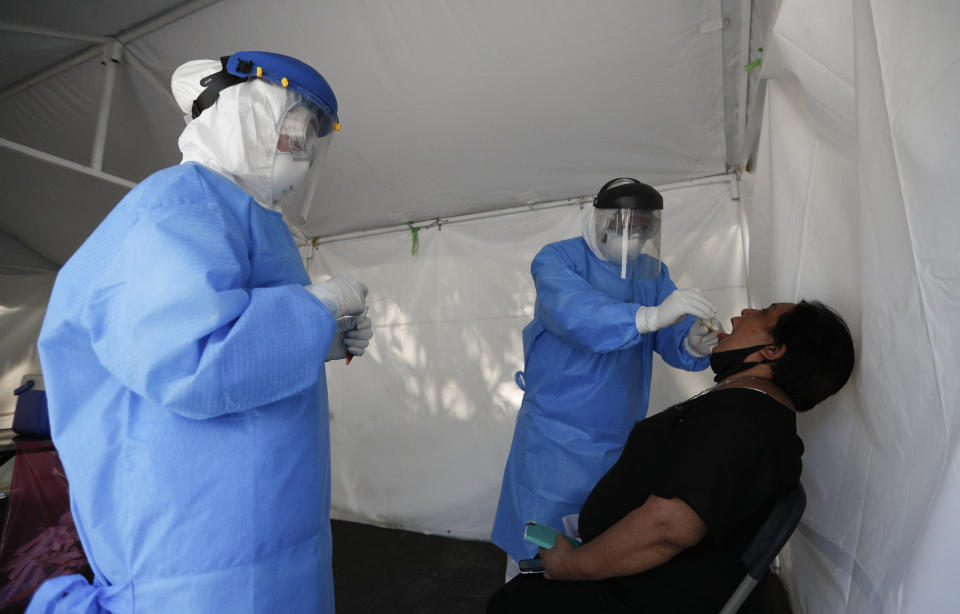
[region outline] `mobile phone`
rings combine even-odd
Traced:
[[[542,564],[541,558],[533,558],[531,559],[526,559],[518,561],[519,573],[524,574],[544,573],[546,571]]]
[[[556,535],[563,535],[575,547],[581,546],[580,542],[574,538],[561,533],[557,530],[547,526],[530,521],[526,523],[524,531],[524,539],[541,547],[549,549],[556,545]]]

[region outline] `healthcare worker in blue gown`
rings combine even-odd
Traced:
[[[709,321],[719,330],[714,307],[699,289],[677,289],[660,259],[660,226],[663,198],[655,189],[634,179],[620,178],[606,183],[584,215],[582,236],[546,245],[534,258],[531,268],[537,294],[533,321],[524,328],[525,371],[517,374],[517,384],[525,390],[503,479],[491,541],[509,554],[507,578],[516,573],[516,561],[537,555],[537,546],[523,540],[524,523],[532,521],[562,530],[564,516],[577,514],[591,489],[618,458],[632,425],[646,416],[654,350],[671,366],[693,371],[706,368],[718,335],[696,318]]]
[[[324,361],[362,355],[372,333],[363,312],[367,288],[346,275],[312,285],[286,223],[302,222],[314,190],[317,170],[337,124],[337,102],[321,74],[293,58],[260,52],[240,52],[219,61],[201,60],[184,64],[173,74],[172,87],[180,107],[192,116],[179,140],[183,163],[149,176],[124,198],[63,267],[56,281],[38,343],[49,403],[51,431],[69,480],[72,515],[95,578],[92,585],[79,575],[49,579],[35,594],[28,612],[144,612],[221,613],[334,612],[331,559],[328,411]]]

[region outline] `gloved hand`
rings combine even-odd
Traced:
[[[345,316],[337,319],[337,329],[327,354],[326,361],[345,359],[348,354],[355,357],[362,356],[373,335],[371,319],[363,315],[358,316]]]
[[[698,319],[691,327],[684,341],[685,348],[692,356],[700,358],[707,356],[712,352],[713,347],[717,345],[718,341],[718,331],[722,331],[722,323],[714,317],[709,319],[706,323],[702,319]]]
[[[336,276],[324,282],[305,286],[305,288],[320,300],[331,312],[336,319],[346,315],[357,315],[363,311],[368,290],[365,284],[346,274]]]
[[[687,289],[678,289],[671,293],[659,306],[643,307],[639,308],[636,315],[636,327],[640,333],[648,333],[668,327],[678,322],[688,315],[693,315],[708,320],[714,316],[716,309],[700,289],[693,288]]]

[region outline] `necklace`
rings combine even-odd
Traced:
[[[722,381],[704,390],[689,398],[688,401],[695,399],[725,385],[736,382],[746,380],[759,380],[770,381],[769,379],[757,376],[742,376],[738,377],[732,377]],[[760,392],[764,392],[761,389]]]
[[[728,384],[739,381],[746,380],[763,380],[770,381],[766,378],[755,376],[741,376],[739,377],[732,377],[725,380],[717,384],[710,389],[715,388]]]
[[[766,378],[755,376],[742,376],[738,377],[731,377],[704,390],[681,402],[671,406],[666,409],[681,409],[688,403],[702,396],[707,394],[724,385],[743,380],[760,380],[771,381]],[[756,388],[750,388],[768,396],[769,396],[767,392]]]

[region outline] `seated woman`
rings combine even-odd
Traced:
[[[819,302],[775,303],[762,310],[746,309],[732,320],[732,333],[721,337],[710,358],[718,385],[635,425],[619,460],[597,484],[583,506],[579,519],[583,545],[577,548],[560,538],[553,548],[539,550],[546,574],[518,576],[494,594],[488,604],[487,614],[513,612],[645,612],[718,612],[746,572],[740,556],[776,501],[799,483],[803,445],[796,432],[796,412],[806,411],[841,388],[850,376],[854,360],[853,340],[845,323],[836,312]]]

